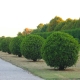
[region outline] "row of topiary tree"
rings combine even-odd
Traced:
[[[18,56],[19,57],[23,56],[22,55],[26,58],[28,59],[32,59],[33,61],[37,61],[37,59],[41,59],[42,58],[41,55],[41,49],[42,45],[44,42],[44,38],[40,37],[42,36],[36,35],[29,35],[25,36],[18,36],[13,38],[7,37],[1,37],[0,40],[0,50],[4,52],[8,52],[10,55],[11,53]]]
[[[37,61],[37,59],[44,59],[47,64],[48,65],[52,67],[57,68],[61,70],[62,70],[73,65],[77,62],[79,54],[79,44],[77,40],[72,36],[68,34],[69,33],[54,31],[56,32],[51,33],[47,38],[48,39],[45,39],[42,37],[38,35],[34,35],[30,34],[25,36],[19,36],[12,38],[6,37],[8,38],[2,37],[0,39],[0,50],[4,52],[8,52],[9,54],[11,53],[15,55],[18,55],[20,58],[23,54],[24,57],[28,59],[32,59],[33,61]]]

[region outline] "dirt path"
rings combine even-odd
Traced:
[[[15,66],[16,65],[12,65],[12,64],[1,59],[0,60],[0,80],[44,80],[40,78],[31,74],[31,73],[20,68]]]

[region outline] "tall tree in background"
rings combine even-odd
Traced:
[[[37,29],[35,29],[30,33],[34,34],[32,33],[37,33],[41,32],[42,29],[44,25],[45,24],[41,23],[37,26]]]
[[[80,17],[79,19],[75,21],[74,28],[80,28]]]
[[[41,23],[37,26],[37,29],[41,29],[44,25],[45,24]]]
[[[57,25],[56,26],[54,30],[56,31],[60,31],[65,24],[66,22],[67,21],[63,21],[61,22]]]
[[[45,24],[41,23],[37,26],[37,31],[40,32],[41,32],[41,28],[42,29],[44,25]]]
[[[46,32],[49,25],[50,24],[43,24],[45,25],[41,28],[41,32]]]
[[[22,33],[20,32],[18,32],[17,36],[22,36]]]
[[[73,26],[72,22],[74,21],[70,18],[68,18],[67,20],[66,18],[65,24],[62,28],[62,30],[66,30],[71,28],[71,26]]]
[[[49,32],[54,30],[57,24],[58,25],[61,21],[62,23],[63,19],[57,16],[49,22],[48,32],[49,30]]]
[[[26,35],[31,33],[32,31],[32,29],[27,28],[26,27],[22,33],[22,35]]]

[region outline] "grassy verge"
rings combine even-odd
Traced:
[[[0,51],[0,58],[4,59],[4,60],[9,62],[17,66],[29,71],[35,75],[36,75],[47,80],[57,80],[61,78],[80,78],[80,59],[78,59],[78,61],[76,65],[72,67],[68,68],[64,71],[53,70],[55,69],[53,68],[52,68],[46,65],[46,63],[42,60],[41,60],[37,62],[33,62],[29,60],[28,60],[23,57],[20,58],[14,55],[6,53]]]

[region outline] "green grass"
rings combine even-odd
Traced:
[[[80,56],[77,63],[77,64],[69,68],[68,68],[65,70],[64,71],[54,70],[54,68],[47,66],[45,62],[42,60],[37,62],[33,62],[24,58],[25,57],[20,58],[14,55],[6,53],[0,52],[0,58],[1,58],[11,63],[24,69],[29,71],[35,75],[39,76],[40,77],[45,79],[46,80],[61,80],[59,79],[63,80],[61,79],[65,80],[66,77],[66,79],[75,80],[79,80],[76,78],[80,78]]]

